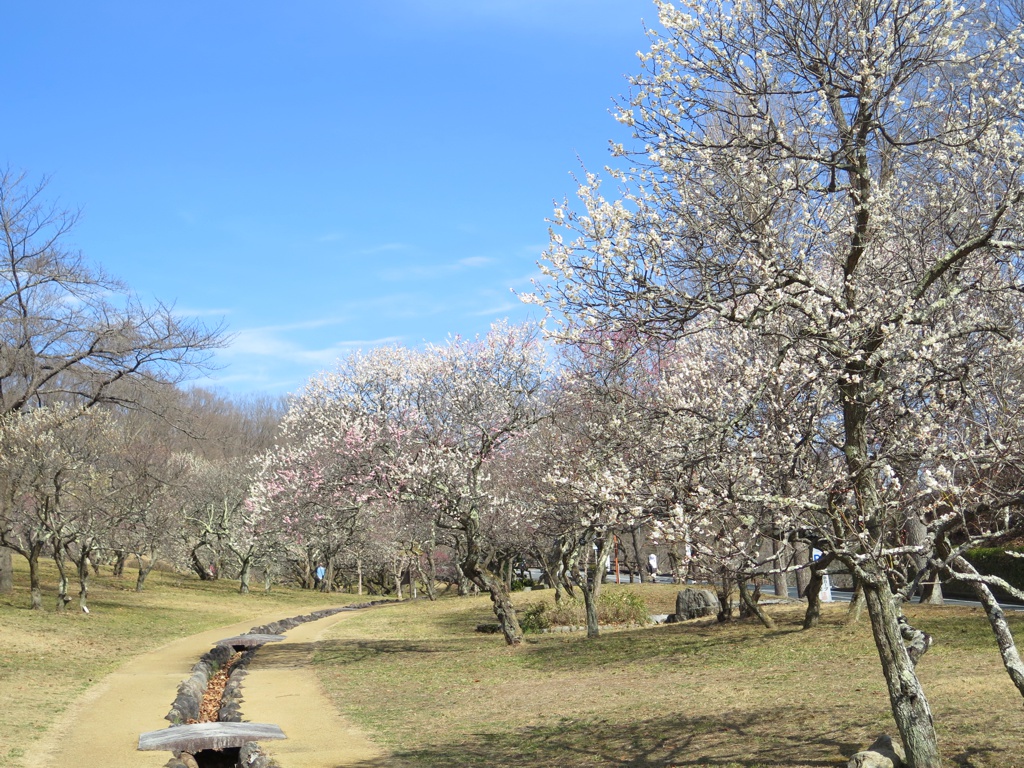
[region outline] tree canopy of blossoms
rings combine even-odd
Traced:
[[[803,529],[854,573],[864,592],[897,726],[913,768],[932,768],[941,764],[931,712],[904,639],[908,630],[899,608],[910,554],[942,567],[954,567],[963,543],[1018,528],[1021,490],[1015,427],[998,416],[1001,399],[1018,408],[1009,373],[1020,359],[1021,227],[1024,92],[1020,81],[1022,35],[1012,2],[964,6],[947,0],[684,0],[676,5],[658,1],[660,25],[617,118],[634,131],[635,143],[613,148],[621,162],[608,172],[618,189],[608,198],[597,174],[589,174],[579,187],[580,207],[558,209],[542,285],[530,298],[566,319],[554,333],[571,341],[590,329],[670,340],[708,332],[719,337],[709,354],[762,369],[764,375],[737,394],[725,423],[742,451],[741,431],[762,432],[771,377],[800,393],[798,407],[774,410],[772,430],[805,453],[794,466],[815,466],[815,482],[784,483],[778,476],[757,495],[773,497],[791,529]],[[926,531],[914,545],[900,540],[910,516]]]

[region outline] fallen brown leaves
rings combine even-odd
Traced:
[[[229,679],[231,670],[241,657],[242,653],[238,652],[229,659],[225,663],[210,679],[200,707],[200,716],[198,720],[188,720],[189,724],[208,722],[217,722],[223,693]]]

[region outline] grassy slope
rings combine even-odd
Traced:
[[[841,625],[845,607],[826,608],[824,625],[812,632],[799,631],[799,610],[774,609],[780,627],[772,633],[754,624],[673,625],[607,633],[595,642],[577,634],[532,636],[523,648],[508,651],[495,636],[474,633],[474,625],[493,619],[485,597],[409,604],[363,614],[339,626],[316,658],[321,678],[337,705],[396,755],[396,766],[629,766],[704,765],[735,766],[838,766],[881,733],[896,735],[867,621],[850,628]],[[950,764],[980,768],[1024,768],[1024,712],[1021,698],[1003,672],[992,637],[980,610],[920,608],[910,612],[920,626],[938,639],[919,670],[930,697],[944,751]],[[675,592],[670,586],[623,587],[642,590],[654,612],[670,611]],[[536,592],[517,595],[519,604],[551,596]],[[1024,621],[1013,619],[1018,635],[1024,638]]]
[[[77,599],[63,616],[54,612],[55,590],[44,591],[44,613],[28,610],[27,570],[23,558],[15,557],[15,591],[0,598],[0,767],[15,765],[28,742],[42,735],[80,693],[119,665],[125,658],[157,647],[169,641],[215,627],[270,614],[282,618],[296,614],[302,607],[321,604],[336,605],[350,597],[279,589],[267,595],[260,592],[244,596],[237,594],[237,583],[221,582],[206,584],[192,578],[152,572],[144,593],[134,593],[134,572],[119,580],[104,575],[92,581],[89,616],[77,611]],[[54,584],[56,570],[46,563],[44,586]]]

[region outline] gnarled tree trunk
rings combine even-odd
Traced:
[[[587,636],[591,638],[599,637],[598,599],[610,557],[613,540],[609,534],[597,540],[598,550],[594,563],[586,568],[586,574],[579,585],[583,593],[585,607],[587,627]],[[584,546],[590,546],[589,539]]]
[[[931,711],[910,656],[904,644],[899,610],[886,578],[884,574],[863,582],[866,605],[872,626],[872,630],[887,685],[893,716],[905,748],[909,768],[941,768],[941,759]]]
[[[752,596],[748,590],[746,581],[743,579],[738,580],[738,586],[740,598],[748,613],[757,617],[766,628],[771,629],[775,629],[775,623],[767,614],[759,604],[758,599],[761,596],[759,590],[756,590],[756,596]]]
[[[468,578],[482,590],[486,591],[489,595],[505,641],[509,646],[519,646],[523,640],[523,635],[510,594],[503,580],[494,574],[483,564],[479,515],[475,508],[471,508],[461,519],[466,545],[465,555],[461,564],[462,570]]]

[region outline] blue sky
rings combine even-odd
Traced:
[[[509,289],[528,290],[545,242],[553,201],[573,194],[581,162],[598,171],[608,160],[607,141],[629,139],[609,114],[613,98],[629,90],[625,76],[637,70],[636,51],[648,48],[643,23],[657,21],[650,0],[339,0],[162,2],[57,0],[6,5],[0,60],[6,83],[0,126],[0,163],[50,179],[49,197],[84,211],[71,243],[144,296],[175,303],[182,313],[225,322],[234,339],[215,358],[222,369],[200,383],[235,392],[289,393],[352,349],[386,343],[442,342],[449,334],[476,335],[499,318],[521,321],[537,311],[521,305]]]

